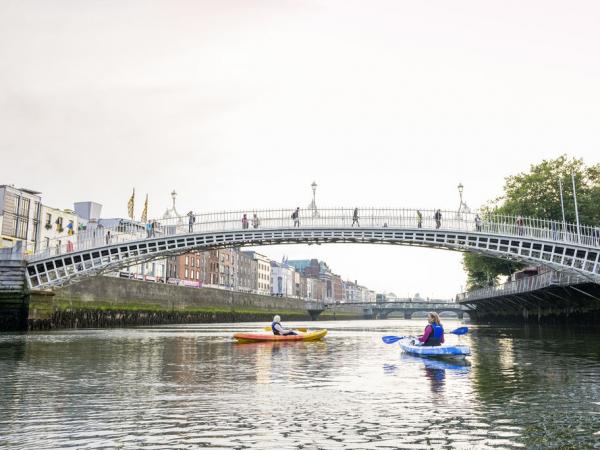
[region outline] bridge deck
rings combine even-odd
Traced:
[[[524,218],[523,225],[517,225],[514,217],[492,216],[482,221],[475,221],[475,215],[444,211],[440,224],[433,219],[433,211],[422,211],[423,220],[419,221],[415,210],[397,209],[361,209],[360,227],[352,227],[353,207],[301,212],[299,223],[294,224],[289,210],[256,211],[260,218],[260,227],[243,229],[240,220],[243,212],[235,212],[199,215],[193,223],[185,223],[186,218],[163,220],[148,237],[142,224],[117,226],[113,229],[90,230],[60,239],[46,248],[27,256],[27,277],[31,288],[42,288],[75,282],[82,278],[116,270],[145,261],[195,250],[209,250],[215,248],[298,243],[352,243],[410,245],[480,253],[488,256],[512,259],[529,263],[546,265],[555,269],[581,275],[596,282],[600,282],[600,229],[588,227],[575,228],[572,224]]]

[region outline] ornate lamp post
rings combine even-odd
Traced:
[[[459,207],[457,213],[457,217],[458,219],[462,219],[462,215],[463,213],[467,213],[471,212],[467,205],[463,200],[463,196],[464,186],[460,182],[457,187],[459,193],[460,201]]]
[[[317,185],[315,181],[311,184],[311,187],[313,192],[313,196],[312,201],[309,206],[309,209],[312,210],[312,217],[315,218],[319,217],[319,215],[316,204],[316,191]]]

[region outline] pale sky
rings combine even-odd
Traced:
[[[565,153],[593,164],[600,162],[600,3],[596,1],[445,1],[200,1],[0,0],[0,184],[12,184],[42,191],[45,205],[71,209],[74,201],[93,200],[103,204],[103,217],[126,217],[128,196],[136,188],[139,217],[144,194],[149,193],[150,216],[160,216],[170,204],[170,191],[178,191],[178,210],[200,212],[307,206],[311,199],[310,183],[316,180],[318,207],[363,206],[458,209],[457,184],[463,182],[466,202],[472,209],[501,194],[505,176],[528,170],[529,166]],[[453,297],[466,283],[459,253],[415,248],[358,245],[298,246],[260,248],[271,258],[325,259],[335,272],[378,291],[443,298]]]

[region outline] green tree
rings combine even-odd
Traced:
[[[504,259],[489,257],[474,253],[464,253],[463,258],[463,266],[467,274],[467,289],[468,291],[496,284],[499,276],[504,275],[508,276],[515,271],[523,267],[523,265],[514,261]]]
[[[576,222],[575,209],[571,174],[575,174],[575,180],[580,222],[587,225],[597,224],[600,220],[600,207],[598,201],[600,197],[600,165],[586,167],[581,159],[568,159],[565,154],[556,159],[544,161],[537,165],[532,165],[529,173],[523,173],[507,177],[504,188],[504,195],[496,200],[497,213],[519,215],[544,219],[562,220],[560,200],[559,180],[562,180],[565,216],[567,222]]]
[[[582,159],[568,158],[565,154],[555,159],[542,162],[536,165],[532,165],[529,172],[510,176],[505,179],[504,195],[490,202],[482,208],[483,213],[492,213],[521,216],[562,221],[559,181],[562,180],[565,215],[565,220],[572,223],[576,221],[572,181],[571,174],[575,174],[575,181],[580,224],[596,226],[600,223],[600,164],[586,167]],[[467,286],[469,290],[487,285],[491,282],[496,282],[499,275],[508,275],[523,266],[517,263],[475,254],[466,253],[463,258],[463,264],[468,276]]]

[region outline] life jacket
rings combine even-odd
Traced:
[[[441,340],[443,336],[444,331],[442,326],[435,323],[427,325],[432,328],[432,332],[429,336],[427,340],[424,344],[426,346],[437,346],[441,345]]]
[[[273,322],[271,326],[273,334],[276,335],[280,335],[280,333],[275,327],[276,324],[280,325],[280,323],[278,322]]]

